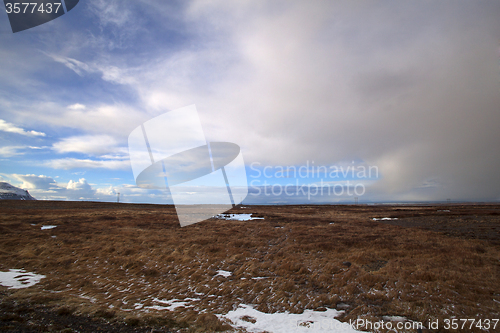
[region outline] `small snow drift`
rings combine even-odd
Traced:
[[[52,229],[58,227],[54,225],[45,225],[41,227],[41,230],[47,230]]]
[[[265,218],[255,217],[251,217],[252,214],[221,214],[214,216],[214,217],[218,219],[231,220],[245,221],[252,220],[263,219]]]
[[[171,311],[175,311],[176,308],[181,307],[187,307],[185,308],[191,307],[190,302],[194,301],[198,301],[201,299],[197,298],[187,298],[182,300],[178,299],[167,300],[163,300],[155,298],[153,301],[159,303],[164,304],[164,306],[158,305],[156,305],[144,307],[144,309],[165,310]]]
[[[399,218],[395,218],[386,217],[382,218],[374,218],[372,219],[376,221],[380,220],[384,221],[385,220],[396,220]]]
[[[6,182],[0,182],[0,200],[36,200],[35,198],[31,196],[27,190],[24,190],[16,187]]]
[[[232,275],[232,272],[227,271],[223,270],[218,270],[216,275],[214,276],[222,276],[226,278]]]
[[[224,315],[218,315],[219,318],[224,318],[230,320],[233,324],[233,328],[243,328],[249,332],[270,332],[274,333],[309,332],[325,331],[351,333],[360,331],[355,330],[347,323],[340,322],[334,318],[340,315],[344,311],[339,311],[332,309],[328,309],[322,312],[310,310],[304,310],[303,314],[279,313],[264,313],[254,309],[249,305],[241,304],[236,310],[230,311]]]
[[[17,289],[26,288],[36,284],[43,278],[45,278],[45,275],[41,275],[33,273],[27,272],[22,269],[11,269],[7,272],[0,272],[0,285],[8,287],[10,289]]]

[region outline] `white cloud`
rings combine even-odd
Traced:
[[[95,69],[88,65],[83,62],[67,57],[60,56],[52,54],[49,54],[44,52],[46,55],[50,57],[55,61],[63,64],[70,69],[80,76],[82,76],[86,73],[91,73],[95,72]]]
[[[97,69],[102,75],[102,79],[109,82],[121,84],[131,84],[135,83],[134,75],[132,74],[133,70],[125,69],[110,65],[103,66],[98,66]]]
[[[43,175],[28,174],[26,175],[16,174],[12,174],[12,177],[22,182],[20,187],[26,189],[50,190],[57,189],[58,187],[57,182],[51,177]]]
[[[99,195],[112,196],[116,196],[117,194],[117,192],[115,188],[112,187],[114,186],[108,186],[110,187],[102,188],[98,188],[96,191],[97,194]]]
[[[88,8],[93,15],[97,18],[97,23],[101,29],[107,31],[114,38],[103,38],[103,36],[93,36],[93,42],[101,48],[110,50],[117,49],[129,48],[131,40],[139,35],[149,33],[144,27],[145,22],[142,15],[137,15],[137,9],[133,6],[140,6],[140,10],[147,10],[150,4],[143,5],[137,2],[132,2],[125,5],[121,0],[96,0],[88,3]]]
[[[40,147],[34,146],[28,146],[20,145],[18,146],[8,146],[0,147],[0,156],[5,157],[10,157],[20,155],[25,155],[27,149],[38,150],[49,148],[45,146]]]
[[[98,168],[114,170],[126,170],[131,168],[129,160],[94,160],[88,159],[66,158],[56,159],[45,161],[44,165],[51,168],[58,169],[68,170],[78,168],[83,168],[98,169]]]
[[[111,136],[107,135],[86,135],[82,136],[76,136],[65,138],[60,141],[53,144],[53,149],[59,153],[67,153],[74,152],[87,154],[92,155],[99,155],[103,154],[116,152],[119,150],[117,141]]]
[[[0,131],[8,132],[13,133],[19,134],[27,136],[46,136],[46,134],[45,133],[32,130],[28,131],[16,126],[1,119],[0,120]]]
[[[135,185],[126,184],[101,186],[94,184],[90,184],[85,178],[81,177],[77,180],[69,180],[67,183],[55,181],[58,176],[53,177],[44,175],[26,174],[10,174],[0,173],[0,180],[8,182],[13,185],[21,188],[29,190],[30,194],[39,200],[82,200],[105,201],[116,202],[118,191],[120,194],[120,202],[153,203],[172,204],[166,191],[151,191],[139,188]]]
[[[54,102],[39,102],[34,105],[26,104],[16,106],[15,111],[18,117],[32,124],[38,124],[42,123],[59,128],[70,128],[86,134],[109,135],[119,139],[125,140],[132,130],[151,117],[140,108],[133,105],[121,103],[112,104],[100,103],[97,105],[86,105],[85,109],[79,107],[73,108],[69,108],[65,105],[60,105]]]
[[[68,183],[66,188],[69,190],[86,191],[88,191],[92,189],[90,185],[88,183],[85,178],[80,178],[78,182],[71,180]]]
[[[103,105],[82,110],[83,109],[71,110],[60,113],[58,119],[47,119],[47,117],[41,117],[41,121],[48,121],[58,125],[63,126],[80,129],[86,132],[111,135],[125,137],[136,127],[148,119],[148,116],[134,107],[129,105],[115,104],[117,105]]]
[[[114,199],[115,196],[110,188],[106,191],[96,190],[89,184],[85,178],[81,178],[77,181],[70,180],[66,185],[57,183],[52,177],[41,175],[29,174],[25,175],[19,174],[12,174],[8,176],[6,174],[7,179],[12,179],[22,182],[18,186],[24,189],[28,189],[33,196],[37,199],[52,200],[104,200],[108,201]]]
[[[71,110],[82,110],[86,109],[86,106],[82,104],[76,103],[75,104],[69,105],[67,108]]]
[[[5,157],[10,157],[23,154],[23,152],[19,152],[19,150],[25,148],[24,146],[3,146],[5,147],[0,147],[0,156]]]
[[[131,84],[135,82],[132,73],[134,73],[134,69],[122,68],[109,64],[98,62],[88,63],[67,57],[44,53],[55,61],[64,65],[82,77],[88,74],[99,73],[104,81],[121,84]],[[85,109],[85,105],[77,103],[67,107],[74,110]]]

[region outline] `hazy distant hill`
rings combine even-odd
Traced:
[[[29,194],[27,190],[24,190],[11,185],[8,183],[4,182],[0,182],[0,199],[7,200],[37,200]]]

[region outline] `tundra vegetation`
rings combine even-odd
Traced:
[[[0,326],[6,329],[34,325],[43,331],[79,330],[97,330],[96,325],[110,325],[118,331],[168,331],[199,332],[232,330],[230,324],[219,316],[245,303],[265,313],[281,312],[300,313],[306,309],[324,311],[328,308],[345,310],[338,319],[345,322],[361,318],[377,322],[385,316],[400,316],[425,323],[430,320],[452,318],[499,318],[500,300],[500,206],[483,204],[453,205],[391,205],[251,206],[234,208],[228,213],[243,213],[265,218],[248,221],[213,219],[180,228],[174,206],[83,202],[16,201],[0,201],[0,272],[18,268],[46,276],[37,284],[25,289],[10,289],[0,286],[1,315]],[[52,321],[43,321],[36,314],[45,313]],[[485,332],[473,327],[470,332]]]

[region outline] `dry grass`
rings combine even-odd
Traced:
[[[190,331],[222,331],[230,328],[213,314],[223,314],[242,304],[254,304],[259,311],[300,313],[305,309],[336,308],[340,303],[348,305],[343,321],[360,318],[379,320],[386,315],[397,315],[425,323],[430,320],[450,318],[500,318],[500,210],[498,206],[488,205],[438,207],[426,206],[252,206],[245,209],[235,208],[234,212],[253,213],[266,219],[246,222],[211,220],[183,228],[179,227],[174,208],[170,206],[55,202],[0,202],[3,213],[0,217],[0,269],[21,268],[48,276],[31,288],[10,292],[10,297],[35,303],[55,306],[63,313],[86,314],[112,321],[124,321],[132,327],[146,323]],[[150,308],[165,305],[158,300],[187,299],[187,305],[171,311]],[[399,217],[387,223],[375,222],[372,217]],[[232,275],[226,278],[217,274],[218,270],[231,271]],[[41,225],[58,225],[56,229],[40,230]]]

